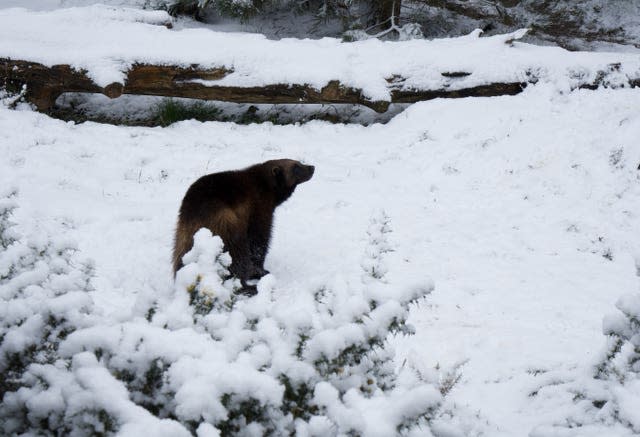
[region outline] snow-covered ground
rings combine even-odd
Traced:
[[[371,215],[382,207],[390,219],[396,252],[405,260],[408,274],[435,280],[435,289],[427,301],[412,312],[417,335],[398,340],[399,363],[405,358],[422,371],[459,369],[460,378],[444,402],[467,435],[527,435],[535,426],[562,421],[571,403],[562,397],[541,402],[530,394],[557,378],[567,382],[591,364],[604,345],[601,323],[620,295],[638,291],[637,262],[640,251],[639,116],[640,93],[636,90],[581,91],[563,95],[550,88],[534,88],[517,97],[436,101],[414,105],[387,124],[364,127],[313,122],[302,126],[285,126],[182,122],[168,128],[128,128],[88,123],[74,126],[30,111],[0,110],[1,164],[4,183],[19,186],[21,203],[15,218],[23,235],[60,234],[78,241],[81,252],[96,261],[95,302],[110,320],[123,322],[136,317],[140,298],[171,289],[170,256],[173,227],[181,197],[190,183],[204,173],[236,168],[276,157],[290,157],[314,164],[317,169],[312,181],[300,187],[291,199],[278,210],[272,247],[266,265],[276,279],[276,289],[308,291],[338,278],[348,281],[359,275],[364,233]]]
[[[337,125],[319,121],[283,126],[184,121],[163,129],[59,121],[19,106],[19,111],[0,106],[0,187],[18,187],[17,208],[12,218],[18,232],[30,238],[48,235],[77,241],[80,254],[95,261],[91,297],[100,321],[90,332],[106,336],[140,323],[159,295],[164,300],[174,292],[170,258],[176,214],[185,189],[199,176],[284,156],[317,166],[313,179],[298,188],[291,199],[277,210],[273,239],[265,267],[272,272],[260,287],[277,302],[271,311],[296,324],[308,308],[306,298],[326,286],[348,291],[361,280],[371,219],[383,214],[390,226],[386,288],[400,292],[415,283],[435,283],[434,291],[410,311],[416,335],[391,338],[396,348],[395,367],[412,366],[428,380],[439,379],[444,396],[431,431],[437,436],[630,435],[640,432],[640,389],[611,389],[620,406],[609,414],[576,407],[580,388],[603,353],[602,321],[621,295],[638,292],[640,285],[640,91],[634,88],[568,92],[563,82],[533,85],[516,97],[437,100],[413,105],[385,125]],[[87,370],[85,384],[99,391],[101,378],[111,378],[94,359],[84,354],[76,336],[65,347],[79,350],[73,364]],[[182,334],[186,351],[202,333]],[[592,55],[593,64],[606,64],[612,55]],[[251,306],[267,305],[263,292]],[[159,311],[172,312],[170,298]]]

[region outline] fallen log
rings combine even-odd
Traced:
[[[492,83],[463,88],[426,90],[422,89],[408,89],[403,86],[404,78],[396,76],[387,79],[390,95],[390,101],[372,100],[365,97],[361,90],[345,86],[335,79],[319,89],[306,84],[277,84],[248,87],[218,85],[214,83],[234,71],[225,67],[215,68],[202,68],[197,65],[187,66],[135,64],[128,70],[124,83],[114,82],[103,87],[95,84],[83,70],[77,70],[68,65],[54,65],[50,67],[36,62],[0,58],[0,83],[18,88],[26,85],[26,99],[41,111],[46,112],[53,108],[56,100],[62,93],[70,92],[100,93],[114,99],[124,94],[150,95],[170,97],[178,97],[243,103],[266,104],[335,103],[364,105],[378,112],[385,112],[391,103],[412,103],[439,98],[488,97],[519,94],[528,84],[537,82],[537,78],[531,76],[527,82]],[[469,76],[469,72],[453,72],[445,71],[440,74],[451,81]],[[579,88],[595,89],[601,85],[606,75],[602,73],[593,83],[582,83]],[[629,86],[635,87],[640,86],[640,79],[629,80]]]
[[[185,67],[166,65],[135,64],[129,70],[124,84],[115,82],[103,87],[96,85],[87,75],[86,71],[76,70],[68,65],[56,65],[49,67],[39,63],[5,58],[0,60],[0,82],[16,87],[27,86],[26,99],[42,111],[49,111],[60,94],[67,92],[101,93],[113,99],[123,94],[153,95],[171,97],[179,97],[242,103],[292,104],[301,103],[332,103],[361,104],[379,112],[385,112],[391,103],[410,103],[438,98],[456,98],[460,97],[513,95],[522,91],[527,84],[518,82],[490,84],[454,90],[405,90],[398,86],[398,78],[390,78],[391,101],[375,101],[367,99],[360,90],[345,86],[335,80],[320,89],[309,85],[291,84],[276,84],[257,87],[221,86],[211,83],[233,72],[225,68],[203,69],[196,65]],[[444,72],[443,77],[462,77],[470,73],[452,73]]]

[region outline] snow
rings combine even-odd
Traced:
[[[410,325],[388,339],[396,354],[378,358],[396,374],[399,384],[385,394],[362,390],[368,379],[354,369],[316,384],[310,395],[321,410],[308,421],[295,419],[297,435],[325,435],[356,428],[366,435],[393,435],[398,425],[434,410],[416,435],[457,436],[630,436],[640,432],[639,334],[640,196],[640,90],[630,89],[569,90],[572,81],[582,80],[616,59],[624,64],[607,79],[624,83],[627,74],[638,72],[638,59],[607,53],[571,53],[558,49],[503,43],[509,36],[387,43],[368,41],[349,46],[330,39],[269,41],[258,36],[190,30],[174,31],[142,22],[162,22],[164,15],[98,6],[38,13],[19,9],[0,10],[0,55],[49,63],[72,62],[106,83],[117,79],[133,60],[206,64],[215,58],[235,67],[228,83],[310,80],[323,85],[333,74],[381,99],[388,90],[381,81],[389,71],[406,73],[410,83],[432,87],[439,72],[472,68],[471,81],[513,77],[535,64],[545,70],[544,80],[515,97],[437,100],[415,104],[384,125],[337,125],[319,121],[285,126],[186,121],[164,128],[125,127],[55,120],[19,104],[15,111],[0,104],[0,216],[17,224],[0,234],[0,368],[11,354],[48,341],[47,316],[57,316],[60,329],[75,328],[60,341],[58,361],[28,367],[19,390],[5,394],[0,410],[8,428],[20,420],[21,405],[27,405],[33,420],[43,418],[81,434],[111,426],[84,411],[103,411],[119,420],[119,435],[220,435],[212,424],[230,413],[221,396],[231,392],[257,400],[267,410],[282,401],[284,389],[276,376],[283,374],[300,385],[316,378],[313,362],[339,357],[346,347],[371,339],[382,342],[388,324],[407,315],[402,304],[426,296],[411,306]],[[201,175],[285,156],[316,165],[315,176],[277,210],[272,246],[264,266],[272,272],[258,283],[255,298],[234,298],[237,281],[220,279],[229,263],[219,238],[202,229],[174,284],[170,260],[177,209],[188,186]],[[143,378],[153,362],[165,376],[155,398],[129,390],[127,376]],[[176,417],[158,419],[141,403],[172,403]],[[315,73],[290,61],[297,55],[314,60]],[[296,338],[308,336],[301,357],[296,357]],[[202,302],[190,302],[189,286],[195,283]],[[253,422],[245,433],[260,435],[265,429]],[[113,43],[112,38],[128,38],[138,44]],[[181,46],[197,36],[200,46]],[[324,61],[330,54],[336,64],[330,69]],[[198,424],[189,431],[179,421]],[[503,63],[483,62],[500,55]],[[58,32],[63,24],[75,30]],[[569,72],[583,71],[581,80]]]
[[[282,83],[310,85],[320,89],[333,80],[339,80],[343,85],[362,90],[364,95],[371,100],[390,100],[390,87],[388,80],[397,75],[406,79],[399,86],[403,89],[457,89],[495,82],[524,82],[532,78],[567,88],[594,81],[600,71],[618,76],[614,85],[624,85],[629,79],[640,77],[640,59],[635,54],[571,52],[555,47],[542,47],[513,42],[525,35],[525,29],[508,34],[481,38],[479,30],[462,37],[428,41],[414,40],[399,42],[385,42],[376,39],[344,44],[336,38],[267,40],[263,35],[219,32],[203,29],[169,29],[159,24],[171,19],[165,12],[99,5],[48,11],[34,11],[20,8],[0,9],[0,57],[38,62],[46,65],[67,64],[78,70],[86,70],[89,77],[99,86],[125,82],[126,72],[134,63],[190,65],[230,68],[234,71],[220,80],[205,82],[211,85],[248,87]],[[441,75],[448,72],[471,72],[468,76],[456,79]],[[612,71],[611,64],[620,64],[619,70]]]
[[[538,86],[516,97],[435,101],[414,105],[387,124],[366,127],[319,122],[287,126],[184,122],[165,128],[130,128],[88,123],[76,126],[29,111],[0,110],[0,140],[3,146],[2,175],[21,191],[14,220],[23,234],[38,235],[45,231],[77,240],[80,253],[95,260],[96,274],[92,296],[106,323],[70,336],[62,352],[70,356],[91,345],[109,349],[136,346],[136,330],[152,343],[162,326],[152,327],[138,320],[155,298],[168,299],[172,287],[170,261],[173,226],[181,197],[191,181],[208,172],[241,167],[264,160],[285,156],[310,162],[318,168],[313,180],[300,188],[277,212],[273,244],[265,266],[273,273],[261,282],[254,307],[247,302],[245,314],[260,315],[270,293],[279,304],[272,314],[293,327],[311,323],[310,293],[323,285],[345,291],[361,280],[363,266],[370,266],[371,244],[377,244],[390,254],[382,280],[400,292],[429,287],[429,275],[436,285],[430,297],[411,312],[416,335],[396,339],[398,365],[405,360],[426,376],[456,371],[461,377],[444,399],[442,429],[453,426],[465,433],[518,436],[561,420],[570,410],[571,396],[556,394],[542,402],[546,386],[578,379],[581,370],[598,357],[604,343],[600,322],[622,295],[637,292],[638,214],[638,177],[640,120],[636,110],[640,97],[637,90],[579,91],[561,95],[552,87]],[[224,357],[219,350],[209,352],[205,337],[193,336],[178,323],[188,309],[186,295],[154,320],[172,320],[176,331],[151,350],[162,350],[169,361],[193,355],[212,363]],[[226,346],[232,355],[243,349],[242,323],[211,315],[205,321],[210,330],[229,329],[236,340]],[[184,373],[194,376],[184,384],[212,387],[210,367],[197,368],[186,360]],[[339,319],[348,320],[355,308],[346,301],[331,304],[345,313]],[[131,340],[120,339],[118,322],[130,324]],[[635,312],[635,299],[622,299],[619,307]],[[370,293],[382,300],[386,291],[372,287]],[[383,229],[386,221],[393,230],[391,241]],[[261,332],[272,330],[265,318]],[[280,338],[276,329],[270,336],[275,343]],[[318,347],[332,348],[319,337]],[[184,410],[187,418],[196,411]],[[246,363],[254,369],[260,362]]]

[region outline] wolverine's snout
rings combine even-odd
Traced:
[[[315,167],[311,165],[303,165],[302,168],[304,169],[299,177],[299,183],[302,183],[307,181],[311,179],[314,173],[315,169]]]

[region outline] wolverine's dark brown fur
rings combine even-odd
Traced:
[[[295,160],[283,159],[269,161],[240,170],[210,174],[202,177],[191,185],[183,199],[178,218],[173,256],[174,274],[182,265],[182,256],[192,248],[194,232],[203,227],[208,228],[213,234],[221,237],[232,258],[231,273],[240,279],[245,288],[247,279],[257,279],[268,273],[264,268],[264,261],[269,246],[274,209],[291,196],[298,184],[308,181],[314,173],[314,167],[305,165]]]

